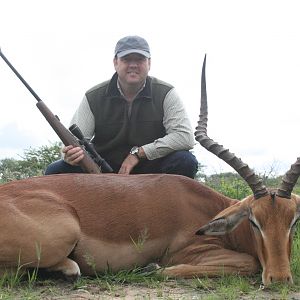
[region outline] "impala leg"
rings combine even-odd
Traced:
[[[194,262],[191,259],[191,263],[180,264],[168,267],[162,270],[162,274],[172,277],[192,278],[197,276],[198,277],[213,277],[232,274],[237,275],[252,275],[256,273],[260,270],[260,265],[258,261],[253,257],[249,255],[244,253],[240,253],[226,249],[211,251],[206,258],[202,253],[202,255],[198,262]],[[195,259],[195,256],[192,257]]]
[[[80,276],[81,275],[79,266],[78,265],[76,262],[68,258],[66,258],[57,264],[51,267],[47,268],[47,271],[52,272],[58,271],[62,272],[67,279],[68,280],[73,281],[77,280]]]

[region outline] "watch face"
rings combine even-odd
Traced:
[[[135,155],[138,153],[139,149],[139,147],[135,146],[130,150],[130,154]]]

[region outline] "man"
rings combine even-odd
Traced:
[[[111,79],[98,85],[87,91],[70,124],[77,124],[86,138],[93,139],[94,146],[99,154],[109,163],[116,173],[123,174],[164,173],[178,174],[194,178],[198,167],[198,163],[195,157],[189,151],[194,145],[194,139],[192,129],[183,105],[173,86],[156,78],[148,76],[151,64],[150,48],[146,40],[138,36],[127,36],[118,41],[115,48],[115,55],[113,61],[116,72]],[[83,157],[83,150],[79,147],[70,146],[63,147],[64,159],[53,163],[48,166],[45,174],[82,172],[78,164]]]

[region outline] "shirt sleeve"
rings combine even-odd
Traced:
[[[84,137],[88,139],[90,139],[94,136],[95,128],[95,121],[94,116],[91,110],[86,97],[85,95],[84,97],[78,108],[75,113],[71,121],[70,125],[75,124],[79,127],[82,132]]]
[[[180,150],[189,150],[193,148],[195,144],[195,141],[192,128],[190,122],[183,104],[174,87],[169,92],[166,96],[164,100],[163,107],[164,112],[163,123],[166,131],[166,135],[164,137],[157,139],[152,143],[147,144],[142,146],[144,150],[146,157],[150,160],[156,159],[167,155],[172,152]]]

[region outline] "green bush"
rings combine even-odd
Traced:
[[[209,175],[211,176],[206,177],[205,182],[205,184],[224,195],[225,195],[231,198],[238,199],[242,199],[252,193],[251,189],[250,188],[247,184],[240,176],[240,175],[234,173],[228,172],[229,173],[224,173]]]
[[[32,148],[26,149],[21,157],[21,159],[7,158],[0,160],[0,183],[2,183],[14,180],[18,180],[34,176],[38,176],[43,175],[46,167],[52,162],[59,159],[62,156],[60,151],[61,147],[60,143],[56,142],[48,146],[42,146],[38,148]]]
[[[202,177],[205,180],[202,180],[204,183],[222,194],[235,199],[242,199],[247,196],[252,194],[252,191],[246,182],[236,173],[227,172],[229,173],[212,174],[214,175]],[[278,188],[282,180],[282,176],[270,176],[258,175],[262,179],[267,188]],[[300,195],[300,181],[299,179],[293,190],[293,193]]]

